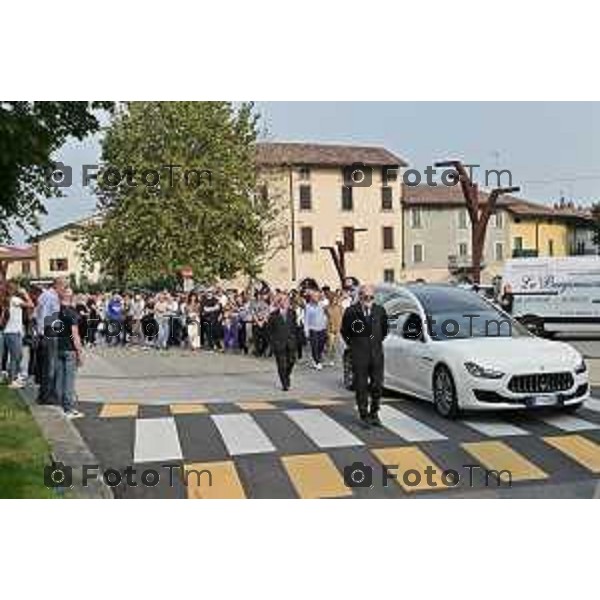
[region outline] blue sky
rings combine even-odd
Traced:
[[[581,203],[588,203],[600,197],[600,103],[536,102],[257,102],[257,108],[262,113],[267,139],[285,141],[317,141],[383,145],[409,162],[413,167],[422,169],[436,160],[458,157],[468,162],[482,164],[482,169],[509,168],[513,175],[513,184],[522,186],[521,196],[550,204],[562,195]],[[47,200],[48,216],[43,219],[43,228],[47,229],[81,217],[93,211],[95,201],[88,190],[74,184],[65,198]],[[98,162],[101,139],[97,136],[84,141],[67,143],[57,158],[72,166],[74,173],[81,173],[81,164]]]

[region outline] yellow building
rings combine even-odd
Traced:
[[[97,281],[100,275],[100,268],[98,264],[91,268],[85,263],[81,244],[77,239],[77,232],[84,225],[89,222],[88,218],[79,221],[68,223],[60,227],[47,231],[32,238],[37,255],[37,273],[39,278],[46,279],[75,276],[78,282],[84,277],[93,282]]]
[[[384,148],[345,145],[294,143],[259,143],[257,147],[257,160],[261,188],[280,208],[278,219],[272,230],[271,250],[265,262],[261,277],[274,287],[295,287],[306,278],[313,278],[320,284],[339,285],[339,277],[327,247],[335,246],[338,241],[344,244],[346,274],[365,282],[398,281],[401,276],[402,193],[401,170],[407,163]],[[355,185],[347,185],[353,172]]]
[[[542,257],[555,256],[568,256],[574,252],[572,245],[573,231],[579,218],[573,211],[534,203],[522,200],[518,200],[510,204],[509,237],[511,242],[512,256],[538,256]]]

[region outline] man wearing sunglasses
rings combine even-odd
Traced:
[[[344,339],[350,348],[352,357],[353,377],[357,406],[361,422],[365,428],[382,426],[378,415],[383,388],[384,362],[383,341],[388,333],[388,321],[386,312],[382,307],[374,302],[374,288],[369,285],[364,285],[359,288],[358,301],[347,308],[343,316],[341,332]],[[369,407],[369,390],[371,394],[371,402]]]

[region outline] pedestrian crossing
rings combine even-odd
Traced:
[[[181,497],[196,498],[294,497],[306,498],[357,497],[398,497],[423,492],[448,491],[457,487],[451,471],[464,474],[467,464],[480,470],[472,486],[495,485],[498,476],[502,483],[541,482],[594,476],[600,474],[600,412],[594,402],[577,414],[545,413],[478,415],[453,422],[442,419],[427,405],[405,401],[385,402],[380,413],[383,428],[364,430],[357,421],[353,403],[339,399],[318,403],[303,401],[271,402],[259,400],[225,404],[190,403],[153,406],[130,403],[81,406],[87,417],[74,422],[103,465],[134,465],[138,467],[162,463],[182,463],[185,474],[192,474],[180,492]],[[370,466],[375,478],[369,487],[351,487],[345,478],[346,469],[357,461]],[[384,465],[399,465],[396,478],[381,474]],[[212,483],[209,487],[197,473],[210,471]],[[424,476],[427,469],[435,471],[432,476]]]
[[[365,444],[362,441],[349,431],[319,409],[298,409],[285,412],[302,430],[315,444],[321,448],[331,448],[349,446],[359,446]]]
[[[380,418],[384,426],[389,430],[405,440],[411,442],[419,442],[443,440],[448,438],[439,432],[418,420],[396,409],[384,404],[380,411]]]
[[[510,436],[529,435],[529,432],[521,427],[495,419],[480,419],[476,420],[463,420],[463,424],[475,430],[484,435],[491,437],[503,437]]]
[[[275,452],[276,450],[268,437],[249,413],[241,413],[238,414],[213,415],[211,418],[215,424],[219,431],[230,455],[234,456],[238,455],[262,453],[265,452]]]
[[[500,477],[504,476],[505,481],[508,477],[514,481],[545,479],[549,476],[544,471],[531,461],[526,458],[503,441],[496,440],[492,441],[475,442],[462,444],[463,448],[485,467],[498,473]]]
[[[166,418],[161,418],[141,419],[136,424],[136,431],[134,451],[134,463],[139,463],[159,461],[181,460],[183,457],[175,422],[171,416]]]

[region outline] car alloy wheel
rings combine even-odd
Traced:
[[[454,382],[451,374],[446,367],[440,366],[435,370],[433,385],[434,407],[439,414],[446,418],[456,418],[458,411],[458,406]]]

